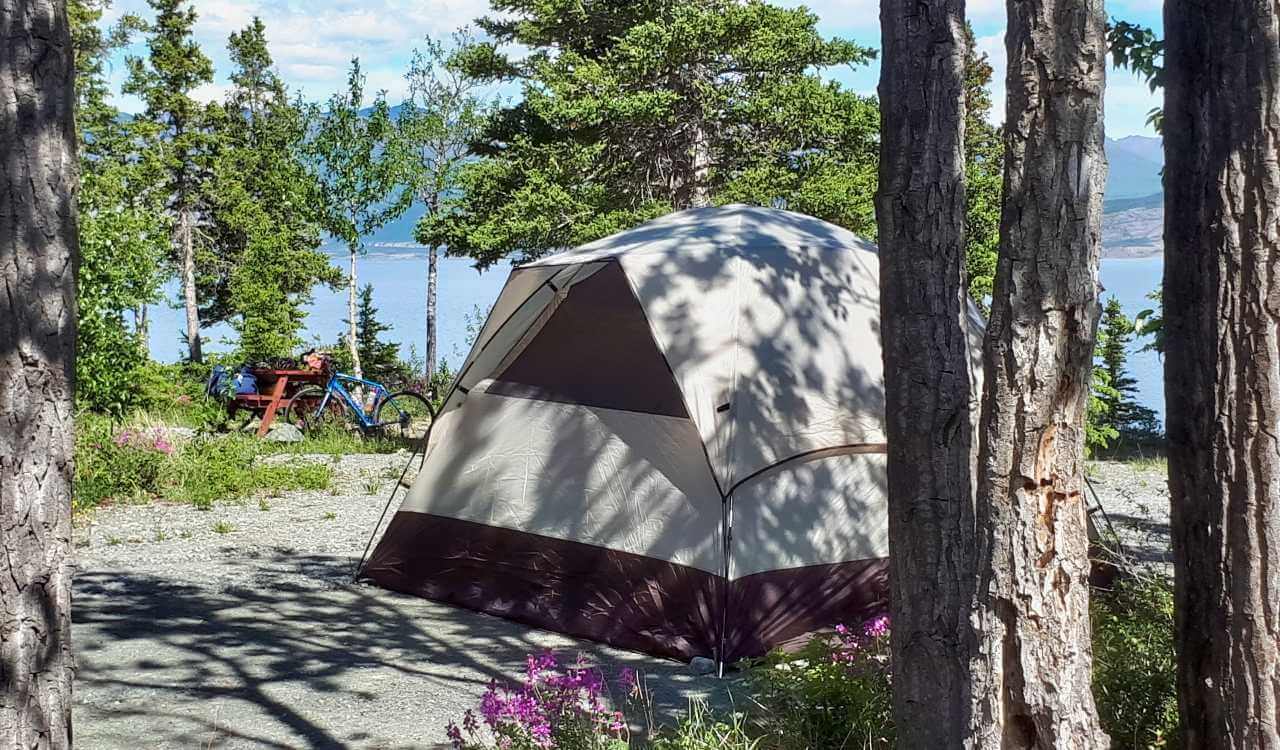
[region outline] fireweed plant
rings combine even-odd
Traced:
[[[555,748],[579,750],[626,750],[629,746],[629,733],[624,714],[608,706],[608,687],[599,670],[580,661],[571,666],[563,666],[551,652],[528,657],[524,674],[518,686],[491,683],[482,697],[477,714],[469,709],[463,716],[461,724],[451,723],[446,730],[455,750],[545,750]],[[631,694],[638,682],[634,672],[624,670],[621,687]]]
[[[652,699],[642,677],[628,667],[621,670],[617,686],[623,704],[649,732],[652,747],[661,750],[718,749],[799,750],[803,748],[890,748],[894,737],[890,713],[888,617],[878,617],[859,626],[836,625],[834,632],[815,637],[797,653],[775,652],[761,659],[744,662],[746,683],[751,692],[751,710],[723,717],[711,714],[705,704],[691,705],[688,714],[663,730],[655,727]],[[448,725],[448,735],[456,750],[615,750],[646,746],[641,737],[632,737],[625,714],[610,707],[611,690],[598,669],[581,663],[563,667],[552,653],[528,657],[524,675],[517,685],[489,684],[477,711],[468,710],[458,723]]]

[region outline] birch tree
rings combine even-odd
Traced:
[[[427,287],[425,303],[426,336],[425,347],[425,374],[429,379],[436,369],[438,356],[438,268],[448,210],[446,199],[458,193],[460,172],[471,152],[471,146],[479,136],[487,116],[487,106],[481,97],[481,85],[478,80],[465,74],[453,60],[456,51],[475,43],[465,31],[454,35],[451,50],[437,40],[426,39],[423,49],[415,50],[406,78],[409,86],[408,98],[400,105],[396,119],[396,141],[401,152],[399,156],[405,182],[413,200],[423,206],[424,214],[415,227],[415,240],[427,246]]]
[[[362,377],[362,371],[357,345],[358,256],[364,252],[363,237],[375,231],[405,210],[404,200],[390,201],[400,170],[392,151],[387,148],[393,133],[394,124],[384,94],[380,92],[367,113],[363,111],[365,78],[358,59],[352,59],[346,90],[332,95],[324,109],[313,113],[315,122],[307,150],[319,179],[322,207],[320,222],[324,229],[344,244],[349,252],[347,342],[355,376]]]

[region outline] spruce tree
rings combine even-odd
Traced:
[[[356,332],[357,349],[366,377],[373,380],[383,382],[399,382],[410,376],[401,360],[398,344],[382,340],[382,335],[391,330],[391,326],[378,320],[378,311],[373,300],[373,286],[365,283],[359,291],[354,328]],[[346,364],[339,359],[339,364]]]
[[[1128,351],[1136,331],[1135,322],[1125,316],[1119,300],[1112,295],[1104,307],[1098,331],[1096,358],[1105,375],[1106,388],[1098,395],[1105,405],[1105,414],[1102,420],[1114,434],[1124,440],[1148,440],[1159,435],[1158,421],[1153,411],[1137,402],[1138,383],[1128,371]]]
[[[756,0],[662,0],[631,3],[579,3],[568,0],[512,0],[501,4],[506,15],[478,22],[498,45],[517,44],[530,51],[517,60],[490,43],[475,44],[458,58],[465,70],[485,81],[514,80],[522,87],[522,99],[497,113],[476,145],[479,159],[465,166],[445,237],[452,253],[472,255],[483,266],[514,252],[526,258],[598,238],[674,209],[728,202],[779,205],[830,220],[870,237],[875,233],[872,199],[876,184],[878,112],[874,102],[820,76],[823,68],[865,64],[874,53],[848,40],[823,38],[816,30],[817,18],[805,9],[784,9]]]
[[[234,68],[230,76],[233,87],[226,97],[224,118],[219,129],[220,147],[210,191],[215,221],[215,246],[227,273],[203,275],[203,317],[206,322],[229,321],[239,334],[239,355],[250,360],[289,356],[301,343],[300,333],[313,286],[320,283],[337,286],[342,275],[319,249],[321,238],[318,183],[303,161],[301,150],[306,132],[306,119],[299,105],[290,101],[284,83],[275,72],[267,45],[265,25],[256,17],[246,28],[231,35],[228,48]]]
[[[220,107],[202,105],[191,97],[192,90],[213,80],[213,66],[192,37],[192,28],[198,15],[186,0],[147,0],[157,17],[148,27],[147,60],[132,56],[127,59],[129,74],[122,91],[139,96],[147,104],[143,117],[151,126],[153,154],[163,169],[163,183],[168,196],[167,207],[173,218],[171,238],[173,260],[179,272],[186,322],[185,330],[188,360],[195,362],[202,360],[197,272],[198,255],[209,250],[201,238],[210,214],[206,191],[215,156],[215,140],[209,125],[218,118]]]

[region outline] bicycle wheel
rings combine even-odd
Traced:
[[[390,395],[379,404],[375,418],[381,431],[386,436],[410,442],[421,440],[425,435],[433,417],[431,405],[426,398],[417,393],[406,391]]]
[[[319,407],[327,392],[325,388],[315,385],[310,385],[302,388],[291,398],[285,412],[285,420],[305,433],[321,432],[327,430],[348,430],[349,426],[346,410],[341,402],[336,399],[330,399],[323,410],[319,412]]]

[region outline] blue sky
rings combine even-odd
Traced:
[[[415,44],[425,36],[444,36],[486,12],[488,0],[194,0],[200,17],[196,27],[196,38],[215,63],[218,80],[196,92],[202,98],[221,98],[227,87],[229,67],[225,46],[228,34],[245,26],[256,15],[264,19],[273,57],[290,88],[300,89],[308,98],[323,99],[344,85],[346,69],[352,56],[358,56],[368,74],[370,90],[385,89],[394,104],[404,93],[403,75]],[[1110,70],[1105,105],[1108,136],[1155,135],[1145,124],[1147,112],[1160,103],[1142,82],[1126,72]],[[878,0],[774,0],[784,5],[806,5],[819,16],[822,33],[846,37],[868,46],[879,47]],[[968,13],[980,45],[995,66],[995,120],[1003,119],[1004,33],[1004,0],[968,0]],[[1108,15],[1151,26],[1159,31],[1162,0],[1111,0],[1107,5]],[[855,70],[832,70],[828,74],[862,93],[874,93],[879,72],[875,65]],[[150,16],[145,0],[117,0],[108,19],[129,12]],[[138,101],[123,97],[119,104],[128,111],[140,110]],[[123,63],[113,67],[117,86],[123,75]]]

